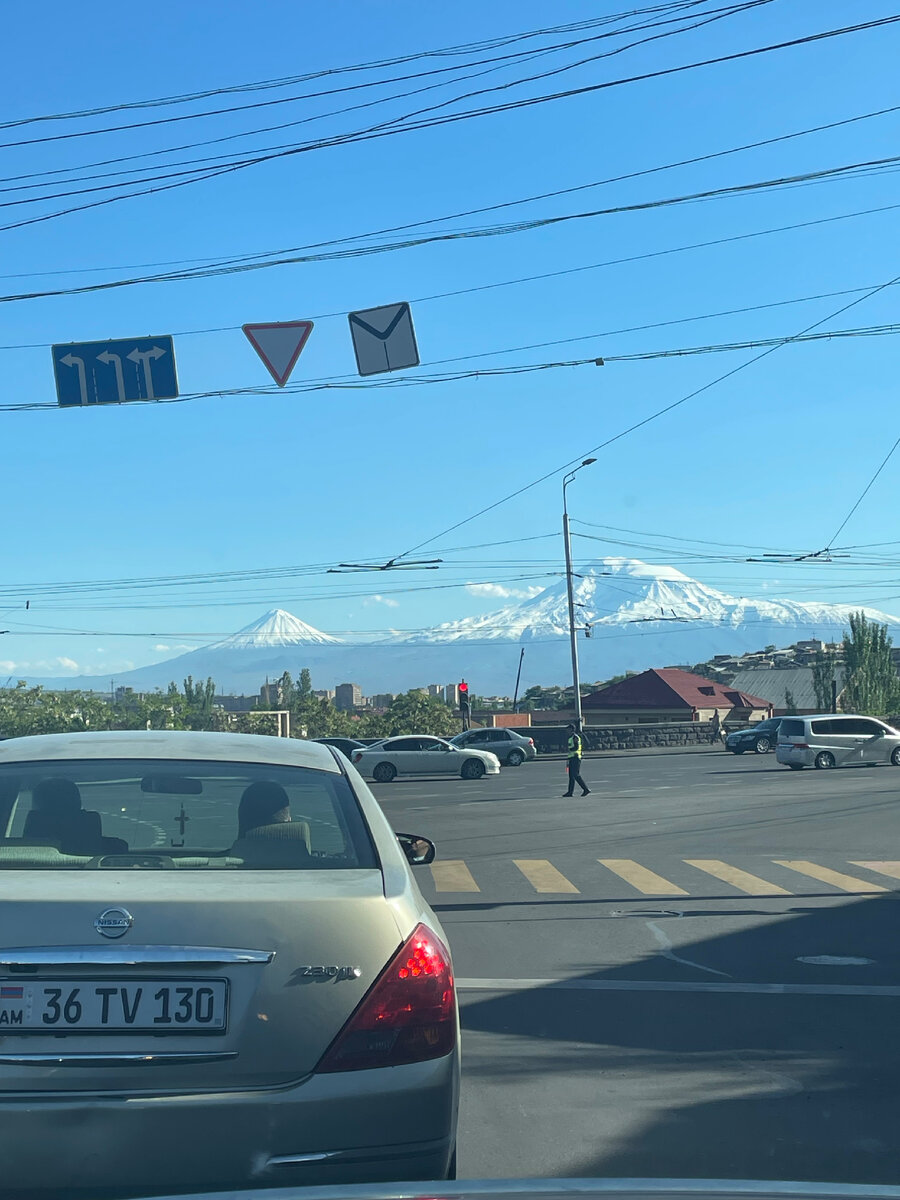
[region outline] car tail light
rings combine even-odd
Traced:
[[[353,755],[352,759],[353,765],[358,764],[361,759],[363,751],[356,751]]]
[[[809,745],[806,743],[788,743],[794,749],[810,749]]]
[[[534,746],[534,739],[532,738],[528,738],[529,745]]]
[[[317,1066],[317,1072],[336,1072],[393,1066],[441,1057],[449,1053],[455,1045],[457,1023],[454,984],[447,947],[424,925],[420,924],[379,976]]]

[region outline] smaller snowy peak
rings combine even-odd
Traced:
[[[211,645],[206,649],[248,649],[300,645],[341,644],[340,640],[316,629],[283,609],[273,609],[232,636]]]

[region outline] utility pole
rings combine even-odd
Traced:
[[[580,733],[582,729],[582,714],[577,644],[577,629],[575,624],[573,578],[570,531],[567,507],[566,490],[579,470],[596,462],[596,458],[587,458],[577,467],[565,476],[563,482],[563,529],[566,565],[567,595],[573,682],[573,694],[576,730]]]
[[[518,694],[521,676],[522,664],[524,658],[525,648],[521,646],[520,656],[517,673],[514,693],[513,708],[514,713],[518,713]]]

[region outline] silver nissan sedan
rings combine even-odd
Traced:
[[[33,736],[0,742],[0,1151],[4,1193],[113,1189],[123,1195],[220,1187],[439,1179],[454,1174],[459,1077],[457,1004],[447,940],[412,878],[410,863],[430,862],[435,848],[415,835],[395,835],[360,775],[332,748],[297,740],[226,734],[140,731]]]

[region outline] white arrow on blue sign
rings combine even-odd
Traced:
[[[79,406],[173,399],[179,395],[172,336],[165,335],[157,337],[122,339],[104,342],[55,345],[51,350],[54,368],[59,406]]]

